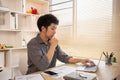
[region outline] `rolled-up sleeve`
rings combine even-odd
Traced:
[[[31,59],[32,63],[30,63],[28,62],[29,65],[33,64],[40,70],[44,70],[48,68],[49,64],[49,62],[47,56],[44,54],[43,53],[42,49],[39,49],[31,45],[27,45],[28,49],[28,57],[30,61]]]
[[[67,55],[64,51],[63,52],[58,44],[57,48],[56,53],[57,51],[58,56],[57,54],[57,59],[61,61],[61,62],[68,63],[68,61],[72,56]]]

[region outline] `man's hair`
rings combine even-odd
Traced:
[[[45,14],[47,15],[44,15],[40,17],[39,18],[37,22],[37,25],[40,32],[41,30],[42,25],[43,26],[47,29],[49,25],[50,27],[51,23],[57,24],[58,26],[59,22],[59,21],[54,15],[50,14]]]

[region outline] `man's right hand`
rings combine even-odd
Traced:
[[[54,37],[52,38],[51,38],[50,42],[51,46],[56,47],[58,44],[58,40]]]
[[[58,40],[57,39],[53,37],[49,42],[50,42],[50,47],[46,55],[47,55],[49,61],[50,63],[52,59],[54,54],[55,49],[58,44]]]

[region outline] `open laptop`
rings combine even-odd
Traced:
[[[78,70],[88,72],[96,72],[98,68],[102,55],[102,53],[98,62],[97,65],[93,66],[85,66],[81,65],[76,69]]]

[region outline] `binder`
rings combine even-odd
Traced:
[[[12,13],[11,14],[10,20],[11,24],[10,22],[10,28],[11,30],[15,30],[18,29],[18,14]]]

